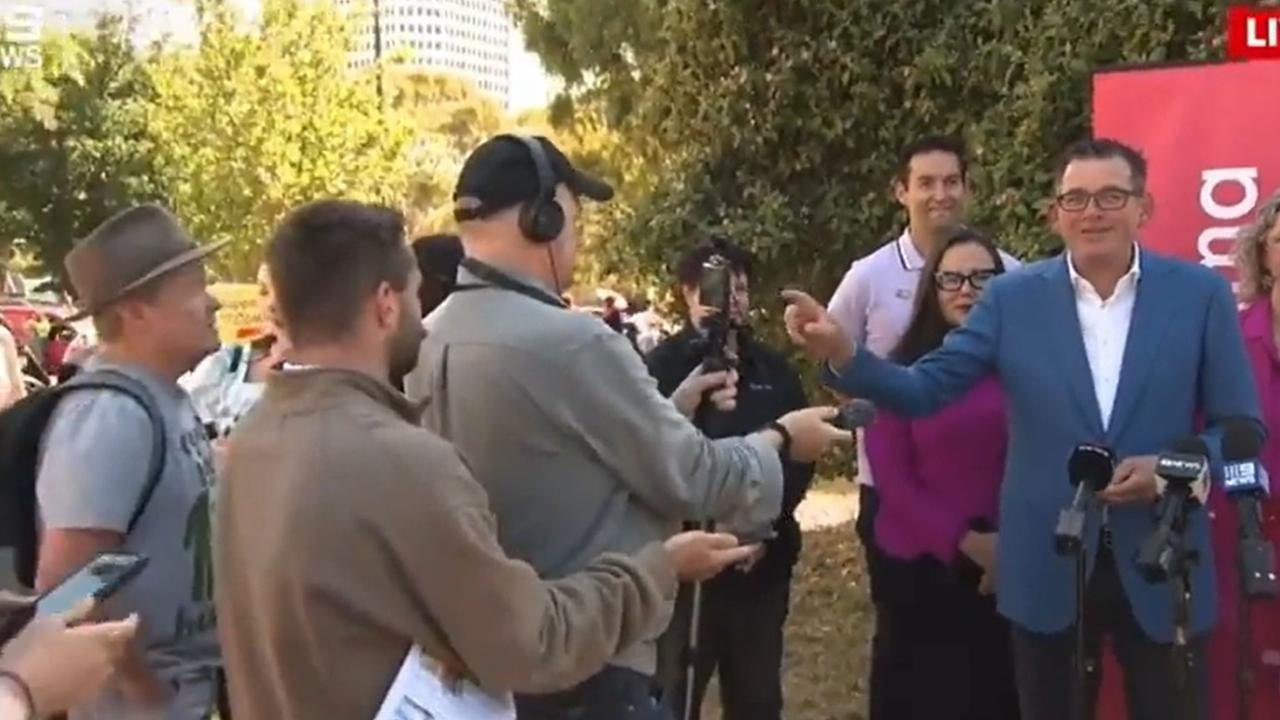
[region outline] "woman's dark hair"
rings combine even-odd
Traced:
[[[991,239],[972,228],[961,226],[948,234],[933,250],[923,266],[915,293],[915,301],[910,323],[890,357],[897,362],[905,365],[910,364],[939,347],[952,327],[943,316],[935,283],[935,276],[943,258],[949,250],[960,245],[977,244],[984,248],[992,258],[996,274],[1002,274],[1006,269],[997,247]]]
[[[434,234],[417,238],[413,241],[412,246],[422,278],[419,295],[423,317],[433,311],[455,288],[457,271],[464,254],[460,238],[456,235],[448,234]]]

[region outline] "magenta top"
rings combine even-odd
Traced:
[[[1271,498],[1268,504],[1275,503],[1277,497],[1276,482],[1277,475],[1280,471],[1280,354],[1277,350],[1273,328],[1273,314],[1269,297],[1265,297],[1243,310],[1241,314],[1242,330],[1260,396],[1260,407],[1268,432],[1260,460],[1272,481]]]
[[[955,558],[959,543],[976,518],[997,527],[999,491],[1004,472],[1007,441],[1007,428],[1002,389],[994,374],[981,381],[967,393],[932,416],[908,420],[883,411],[866,433],[867,454],[880,498],[880,506],[875,525],[876,539],[882,550],[894,558],[909,560],[928,554],[948,564]]]

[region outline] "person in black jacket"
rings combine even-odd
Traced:
[[[689,312],[686,328],[654,348],[645,359],[663,394],[669,397],[711,437],[741,436],[757,431],[782,414],[808,405],[798,374],[784,356],[753,339],[749,326],[751,255],[731,243],[722,240],[699,244],[680,260],[675,273]],[[727,570],[703,586],[692,717],[699,717],[698,711],[712,673],[718,669],[724,720],[779,720],[782,715],[781,665],[783,653],[783,627],[788,616],[792,570],[801,550],[801,531],[793,515],[813,479],[813,465],[786,462],[783,509],[774,527],[776,536],[763,543],[761,553],[746,566]],[[705,263],[717,253],[729,264],[732,290],[728,354],[735,358],[734,369],[724,375],[733,387],[712,392],[702,413],[694,413],[711,387],[700,367],[708,349],[704,320],[712,310],[699,305],[699,284]],[[682,592],[673,622],[663,642],[661,677],[665,702],[677,718],[684,716],[686,659],[684,652],[687,642],[692,592]]]

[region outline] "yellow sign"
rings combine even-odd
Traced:
[[[262,311],[258,285],[249,283],[217,283],[209,286],[209,291],[220,303],[221,307],[217,314],[217,323],[220,339],[227,344],[251,342],[264,336],[270,331],[267,320]]]

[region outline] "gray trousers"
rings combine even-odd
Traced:
[[[1100,653],[1102,636],[1107,635],[1123,673],[1129,720],[1208,720],[1208,679],[1204,636],[1189,641],[1190,667],[1182,663],[1172,644],[1154,642],[1140,628],[1123,589],[1111,550],[1104,547],[1099,553],[1098,562],[1087,588],[1085,607],[1085,640],[1087,664],[1090,670],[1084,696],[1089,720],[1095,717],[1101,670]],[[1016,679],[1022,717],[1034,720],[1077,720],[1074,712],[1074,659],[1076,639],[1074,627],[1062,633],[1047,635],[1035,633],[1014,624],[1012,635]],[[1179,687],[1175,662],[1186,669],[1186,687]]]

